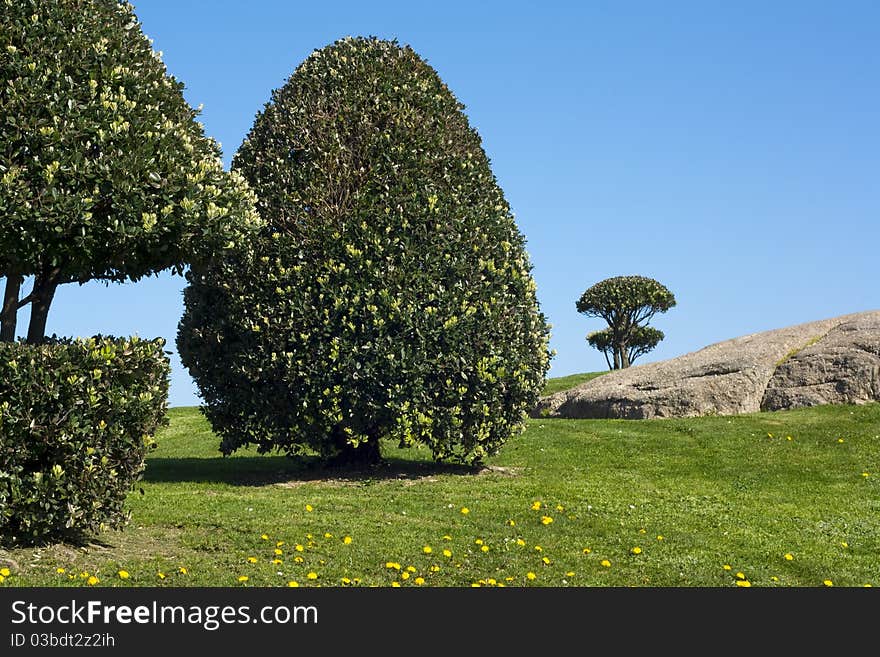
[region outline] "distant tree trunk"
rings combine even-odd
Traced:
[[[14,342],[16,333],[17,323],[17,315],[20,289],[23,281],[23,276],[11,272],[6,274],[6,282],[2,310],[0,310],[0,342]]]
[[[27,337],[27,344],[37,344],[44,342],[48,313],[60,280],[60,269],[53,268],[36,275],[33,293],[34,298],[31,304],[31,315]]]
[[[621,369],[628,368],[631,364],[626,344],[621,342],[617,347],[617,351],[619,352],[620,356]]]
[[[620,369],[621,363],[620,354],[618,349],[615,345],[613,348],[613,369],[616,370]]]

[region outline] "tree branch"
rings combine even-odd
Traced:
[[[35,298],[33,291],[30,292],[30,293],[17,302],[16,309],[17,311],[30,303],[32,303]]]

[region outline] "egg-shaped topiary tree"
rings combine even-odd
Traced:
[[[251,245],[190,271],[178,337],[179,352],[201,391],[204,413],[222,439],[221,450],[227,454],[244,445],[296,454],[309,450],[335,461],[362,462],[380,458],[380,439],[427,445],[435,458],[477,463],[523,427],[525,415],[536,403],[549,364],[548,327],[538,305],[525,243],[475,130],[470,127],[462,107],[433,69],[410,48],[376,38],[346,38],[310,54],[261,112],[232,162],[258,196],[258,209],[267,229]]]

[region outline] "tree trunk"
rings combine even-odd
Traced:
[[[631,364],[630,361],[627,346],[621,342],[617,348],[620,354],[621,369],[629,368]]]
[[[44,341],[47,322],[48,312],[54,297],[60,278],[60,269],[54,268],[36,275],[33,293],[34,298],[31,304],[31,315],[27,337],[27,344],[38,344]]]
[[[329,461],[330,466],[363,466],[377,464],[381,459],[381,455],[378,436],[373,436],[365,443],[361,443],[356,447],[352,446],[346,439],[344,432],[337,426],[333,431],[332,438],[336,453]]]
[[[6,277],[6,283],[2,308],[0,311],[0,342],[14,342],[16,333],[19,296],[21,285],[23,281],[23,276],[9,272]]]

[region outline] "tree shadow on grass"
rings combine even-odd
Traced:
[[[147,460],[143,481],[150,483],[217,483],[244,486],[263,486],[273,484],[294,485],[298,483],[330,481],[363,484],[378,480],[414,480],[439,475],[473,475],[482,472],[483,467],[427,461],[416,461],[391,457],[385,458],[378,464],[367,466],[325,466],[315,457],[292,458],[285,456],[245,456],[247,457],[181,458],[151,458]]]

